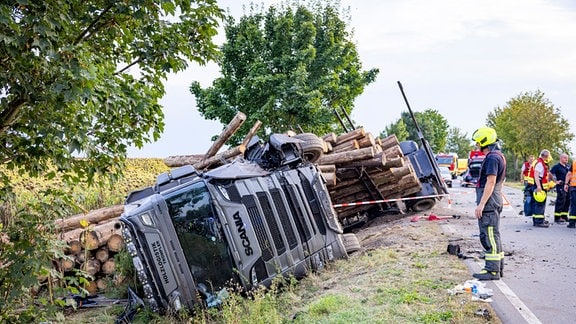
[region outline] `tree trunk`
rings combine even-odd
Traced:
[[[107,247],[109,251],[114,252],[119,252],[123,249],[124,245],[124,241],[122,236],[119,234],[117,234],[116,233],[111,235],[107,241]]]
[[[194,155],[190,155],[170,156],[168,157],[163,160],[165,165],[169,167],[178,167],[186,165],[193,165],[203,160],[204,158],[204,154],[196,154]]]
[[[364,137],[366,133],[363,127],[360,127],[356,129],[344,134],[337,136],[336,142],[336,146],[344,142],[354,139],[358,139]]]
[[[75,215],[65,219],[60,219],[56,220],[56,225],[61,231],[66,232],[73,229],[81,228],[80,221],[85,220],[92,224],[96,224],[105,220],[116,218],[120,216],[124,210],[124,205],[116,205],[109,207],[102,208],[95,210],[89,211],[88,213]]]
[[[105,262],[109,259],[110,255],[108,248],[105,246],[103,246],[98,249],[95,254],[95,258],[101,263],[103,264]]]
[[[242,143],[245,147],[248,147],[249,143],[254,136],[262,125],[261,121],[257,120],[253,126],[245,137]]]
[[[318,164],[338,164],[345,163],[357,160],[369,159],[374,157],[374,150],[371,146],[366,148],[364,148],[352,151],[347,151],[339,153],[335,153],[324,155],[318,160]]]
[[[115,271],[115,262],[114,258],[109,258],[107,261],[102,264],[101,270],[103,273],[108,275],[114,273]]]
[[[240,127],[246,119],[246,115],[239,111],[226,127],[213,144],[205,154],[204,159],[208,159],[215,155],[226,142]]]
[[[199,162],[193,165],[195,169],[201,170],[218,163],[222,164],[222,161],[241,155],[245,152],[246,148],[242,143],[240,145],[223,152]]]

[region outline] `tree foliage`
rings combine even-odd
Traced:
[[[384,132],[383,130],[379,136],[383,138],[393,134],[397,137],[398,141],[404,141],[408,139],[409,135],[406,125],[403,120],[404,119],[400,119],[396,122],[386,126]]]
[[[494,128],[507,149],[511,151],[515,156],[525,159],[530,155],[537,156],[542,149],[548,149],[557,156],[562,152],[570,154],[569,143],[575,136],[569,130],[569,123],[562,115],[558,108],[551,103],[540,90],[532,92],[524,92],[508,101],[505,106],[496,108],[488,114],[487,125]]]
[[[434,152],[439,152],[444,151],[446,146],[448,133],[448,121],[436,110],[432,109],[428,109],[422,112],[415,112],[414,116],[421,130],[424,137],[429,143]],[[405,140],[412,140],[420,143],[419,135],[416,127],[408,111],[403,111],[399,120],[385,127],[385,131],[388,135],[393,133],[398,132],[397,136],[399,139],[404,138],[404,129],[408,134]]]
[[[45,314],[48,310],[57,311],[63,308],[37,307],[58,305],[59,297],[78,292],[83,276],[65,276],[52,268],[52,262],[63,256],[63,247],[59,245],[51,228],[53,218],[65,217],[76,201],[68,191],[36,191],[37,199],[13,211],[10,172],[52,178],[61,173],[64,183],[71,184],[85,180],[90,184],[121,173],[128,146],[133,145],[137,147],[158,138],[163,129],[163,114],[158,101],[165,94],[163,83],[169,73],[183,70],[189,61],[204,63],[215,58],[218,51],[212,40],[219,22],[225,16],[214,0],[181,1],[177,0],[87,0],[45,0],[41,1],[7,0],[0,4],[0,299],[0,322],[47,322],[55,319]],[[40,275],[49,276],[49,294],[36,297],[30,294],[32,286],[38,284]],[[58,287],[51,286],[58,279]]]
[[[474,149],[474,147],[471,143],[470,138],[467,133],[462,133],[459,127],[453,127],[449,129],[446,147],[446,152],[455,152],[459,157],[463,158],[467,158],[470,151]]]
[[[340,126],[333,112],[334,109],[344,109],[349,115],[353,108],[354,99],[363,92],[364,87],[375,80],[378,70],[363,71],[356,48],[336,6],[319,2],[310,9],[302,5],[271,7],[265,12],[257,12],[253,9],[250,14],[242,16],[238,22],[230,16],[225,25],[226,42],[222,47],[222,57],[219,63],[222,76],[214,80],[211,87],[203,89],[197,81],[189,87],[196,98],[199,111],[206,119],[219,120],[225,125],[240,111],[247,115],[246,125],[237,132],[230,142],[239,142],[253,124],[259,119],[267,127],[259,132],[265,136],[272,132],[282,132],[292,129],[321,134],[339,130]]]
[[[93,175],[107,173],[124,160],[128,146],[133,145],[137,147],[158,138],[163,129],[163,114],[158,101],[165,93],[163,83],[168,73],[182,71],[187,65],[187,60],[203,63],[216,57],[217,48],[211,40],[223,15],[215,0],[182,1],[136,0],[117,1],[103,0],[55,0],[35,1],[7,0],[0,7],[0,161],[10,168],[21,167],[34,175],[45,171],[48,165],[55,165],[59,171],[73,171],[79,179],[85,177],[91,180]],[[79,155],[86,159],[75,159]]]

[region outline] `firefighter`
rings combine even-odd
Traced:
[[[553,160],[549,151],[545,149],[541,151],[541,152],[535,164],[531,167],[527,181],[529,185],[528,190],[532,197],[531,202],[531,207],[533,226],[538,227],[547,228],[550,226],[549,222],[545,220],[545,211],[547,196],[547,192],[554,183],[555,182],[549,180],[548,164]]]
[[[572,166],[570,170],[566,175],[564,187],[565,191],[569,192],[570,198],[570,204],[568,220],[569,224],[566,226],[569,228],[576,228],[576,160],[572,160]]]
[[[480,147],[482,152],[486,155],[480,170],[480,176],[476,188],[476,202],[475,215],[478,220],[478,224],[480,233],[480,241],[485,251],[485,268],[478,273],[474,273],[473,277],[479,280],[499,280],[503,273],[504,257],[499,229],[500,215],[503,207],[502,186],[505,179],[506,169],[506,162],[505,158],[501,152],[498,138],[495,130],[488,127],[483,127],[478,129],[473,133],[472,138]]]
[[[567,221],[570,202],[570,197],[567,190],[564,190],[565,179],[567,174],[570,170],[570,167],[568,163],[568,154],[562,153],[559,158],[559,162],[553,166],[550,170],[550,172],[553,176],[556,183],[556,187],[555,188],[557,196],[555,201],[554,218],[554,223],[563,223]]]
[[[524,184],[523,191],[524,195],[523,202],[523,211],[520,212],[521,215],[523,213],[527,218],[532,216],[531,206],[531,202],[532,198],[530,193],[528,191],[528,177],[530,169],[534,163],[534,155],[530,155],[527,161],[524,162],[521,169],[520,180]]]

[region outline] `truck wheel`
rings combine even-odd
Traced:
[[[322,155],[324,151],[324,143],[322,139],[312,133],[301,133],[293,136],[293,137],[302,141],[301,146],[303,153],[303,158],[312,163],[316,162]]]
[[[354,233],[347,233],[342,236],[345,249],[348,254],[352,253],[361,249],[361,246],[358,239]]]
[[[420,212],[428,210],[432,208],[435,204],[436,203],[434,199],[423,199],[419,200],[412,205],[411,204],[411,209],[416,212]]]

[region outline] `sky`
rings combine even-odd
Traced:
[[[396,121],[407,108],[397,83],[401,82],[413,113],[433,108],[446,118],[451,127],[457,127],[469,136],[478,128],[484,125],[489,112],[525,92],[541,91],[571,125],[570,131],[576,135],[576,0],[485,0],[481,1],[465,0],[341,0],[342,7],[350,7],[352,40],[356,45],[364,71],[375,67],[380,70],[376,81],[368,85],[356,100],[352,117],[356,125],[375,135],[379,134],[386,126]],[[205,120],[198,112],[194,97],[188,89],[192,81],[198,81],[206,88],[220,75],[218,65],[211,63],[205,66],[190,65],[187,70],[170,76],[166,83],[167,92],[161,101],[165,116],[165,130],[159,141],[145,145],[142,149],[129,148],[128,157],[144,157],[163,158],[176,155],[203,154],[210,148],[212,135],[219,135],[225,126],[216,121]],[[236,17],[243,15],[243,7],[252,2],[242,0],[219,0],[218,5]],[[214,39],[220,45],[226,40],[223,31]],[[279,1],[266,0],[253,2],[267,6]],[[576,155],[576,141],[571,143],[571,150]]]

